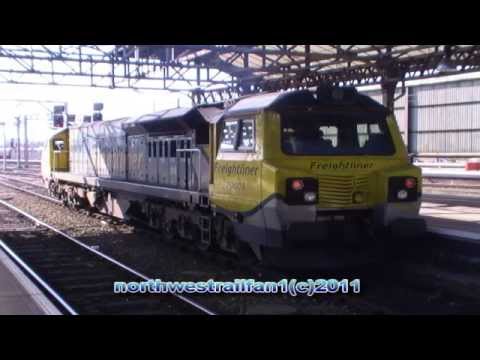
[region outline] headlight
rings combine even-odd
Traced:
[[[316,202],[317,194],[313,192],[306,192],[304,195],[304,200],[309,203]]]
[[[408,195],[408,191],[404,190],[400,190],[399,192],[398,190],[397,197],[399,200],[403,200],[407,199],[409,194]]]
[[[404,202],[417,201],[420,195],[418,191],[418,179],[413,177],[390,177],[388,185],[388,202]]]
[[[286,181],[286,203],[289,205],[310,205],[316,202],[318,197],[318,180],[314,178],[287,178]]]

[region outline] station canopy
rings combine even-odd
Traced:
[[[480,45],[147,45],[30,45],[2,45],[0,49],[0,82],[32,84],[69,85],[116,88],[151,89],[187,92],[196,103],[219,101],[251,93],[315,87],[324,84],[349,85],[355,86],[372,84],[391,85],[411,79],[417,79],[480,70]]]

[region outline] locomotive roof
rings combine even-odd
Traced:
[[[190,108],[176,108],[143,115],[139,117],[130,119],[121,125],[128,132],[132,134],[136,133],[151,132],[162,132],[171,133],[180,132],[207,127],[209,122],[213,122],[219,119],[219,113],[224,113],[218,104],[211,105],[197,106]]]
[[[367,106],[371,108],[387,110],[385,107],[369,97],[365,95],[358,93],[356,89],[351,87],[321,87],[315,92],[308,90],[302,90],[270,93],[248,96],[239,100],[226,110],[224,116],[238,116],[255,113],[263,110],[272,109],[277,109],[292,106],[307,106],[309,107],[339,104],[346,104],[360,106]]]
[[[170,133],[187,132],[194,129],[199,130],[208,127],[208,123],[215,123],[224,117],[250,115],[267,109],[278,110],[284,108],[301,106],[316,107],[347,104],[357,106],[365,106],[371,109],[387,111],[382,105],[365,95],[358,93],[355,88],[343,87],[320,87],[316,92],[308,90],[302,90],[257,94],[244,97],[233,102],[231,106],[227,103],[225,110],[222,104],[201,105],[188,108],[175,108],[147,114],[137,117],[112,120],[110,122],[119,122],[124,130],[130,134],[139,134],[147,132],[159,132]],[[95,126],[96,123],[80,125],[81,126]],[[98,122],[101,124],[106,122]]]
[[[130,119],[131,118],[125,117],[122,118],[113,119],[98,121],[94,121],[85,123],[81,123],[75,124],[72,128],[97,127],[100,126],[105,126],[105,124],[110,125],[120,123],[120,124]]]
[[[134,118],[128,121],[126,125],[133,123],[141,123],[153,121],[163,120],[182,117],[186,115],[192,109],[186,108],[177,108],[173,109],[165,110],[149,114],[143,115],[137,118]]]

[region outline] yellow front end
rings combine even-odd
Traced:
[[[249,243],[258,255],[265,249],[288,250],[289,257],[294,257],[295,249],[307,243],[321,246],[332,242],[340,244],[357,237],[360,231],[386,230],[402,224],[412,221],[417,225],[421,193],[421,169],[410,164],[394,115],[387,116],[386,123],[394,150],[390,155],[292,155],[285,151],[282,132],[286,131],[282,123],[280,114],[274,111],[264,111],[255,115],[255,151],[245,152],[219,151],[214,166],[214,183],[210,189],[212,202],[219,212],[226,214],[234,223],[239,238]],[[313,187],[310,202],[296,202],[289,198],[292,184],[297,178],[311,183]],[[391,186],[402,186],[404,180],[415,183],[415,187],[407,191],[413,200],[396,198],[403,195],[401,187],[393,190]],[[331,231],[335,228],[340,231]]]
[[[281,147],[281,133],[280,116],[272,111],[263,115],[265,126],[265,132],[269,134],[265,139],[265,153],[262,172],[263,178],[263,199],[267,198],[272,194],[279,194],[286,198],[286,181],[290,178],[305,178],[312,177],[318,180],[318,200],[315,207],[320,210],[339,210],[370,209],[387,203],[389,178],[399,176],[415,178],[418,182],[418,192],[421,192],[421,169],[410,164],[407,153],[396,122],[394,116],[388,116],[387,123],[395,149],[394,154],[387,156],[294,156],[285,154]]]

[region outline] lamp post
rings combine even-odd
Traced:
[[[16,117],[17,135],[17,168],[20,169],[21,167],[20,163],[21,159],[21,155],[20,140],[20,127],[21,123],[20,116],[19,116],[17,117]]]
[[[24,116],[24,168],[28,168],[28,160],[29,162],[28,155],[28,141],[27,124],[27,120],[28,120],[27,116]]]
[[[6,171],[6,123],[4,122],[0,122],[0,126],[3,126],[3,171]]]

